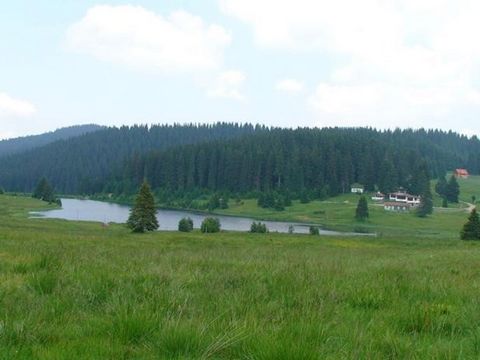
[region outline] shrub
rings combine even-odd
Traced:
[[[203,221],[201,225],[201,232],[204,233],[215,233],[220,231],[221,227],[221,225],[219,219],[210,217],[206,217]]]
[[[0,188],[0,195],[3,195],[5,192],[3,188],[1,186]]]
[[[445,198],[443,198],[442,203],[442,207],[444,208],[448,208],[448,200]]]
[[[311,236],[312,235],[319,235],[320,233],[319,228],[315,226],[310,226],[309,231]]]
[[[253,233],[267,233],[268,231],[268,229],[265,224],[264,224],[260,222],[256,223],[257,222],[253,222],[251,226],[251,228],[250,232]]]
[[[185,218],[182,218],[179,222],[178,227],[178,231],[183,232],[191,232],[193,229],[193,220],[189,217]]]
[[[300,203],[305,204],[310,202],[310,200],[309,193],[305,190],[303,190],[300,194],[299,198],[300,202]]]
[[[213,211],[218,208],[220,207],[220,197],[219,195],[215,193],[210,198],[208,202],[208,209],[209,211]]]
[[[224,197],[219,199],[220,209],[227,209],[229,208],[228,204],[229,200],[225,195]]]

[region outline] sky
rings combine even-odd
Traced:
[[[81,0],[14,0],[0,3],[0,139],[35,134],[77,124],[121,125],[167,123],[250,122],[282,127],[367,126],[379,128],[437,128],[472,135],[480,135],[480,20],[480,1],[470,0],[156,0],[103,1]]]

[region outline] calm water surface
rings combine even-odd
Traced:
[[[31,213],[32,217],[38,217],[69,220],[76,221],[90,221],[106,223],[126,223],[129,216],[130,207],[128,206],[105,202],[88,200],[68,199],[62,199],[62,208],[58,209]],[[158,210],[157,216],[160,226],[160,230],[169,231],[174,231],[178,230],[178,222],[185,217],[190,217],[194,223],[194,228],[200,228],[201,223],[206,216],[213,216],[219,219],[223,230],[246,232],[250,230],[251,223],[258,220],[247,218],[205,214],[178,210]],[[267,227],[272,232],[288,233],[289,227],[293,225],[295,233],[309,233],[309,225],[287,222],[262,221]],[[324,235],[345,235],[345,233],[323,230],[319,232]]]

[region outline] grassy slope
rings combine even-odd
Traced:
[[[383,207],[376,205],[369,199],[370,220],[364,223],[355,221],[354,216],[359,196],[352,194],[348,194],[322,201],[313,201],[307,204],[302,204],[295,200],[292,206],[281,212],[270,209],[265,209],[258,207],[255,199],[245,200],[239,206],[231,203],[229,209],[216,211],[221,214],[240,216],[249,216],[264,220],[295,221],[320,224],[327,228],[351,231],[359,226],[386,235],[421,235],[425,237],[432,237],[445,236],[453,237],[457,236],[460,228],[465,221],[465,204],[451,204],[449,209],[436,209],[434,215],[427,219],[418,219],[413,213],[405,214],[393,213],[384,211]],[[466,180],[459,180],[461,191],[460,199],[467,202],[471,201],[471,196],[475,194],[480,198],[480,175]],[[434,198],[435,206],[441,206],[441,198],[436,194]]]
[[[29,198],[0,196],[0,359],[30,358],[51,359],[126,359],[196,359],[200,358],[239,359],[438,358],[480,358],[480,288],[478,265],[480,244],[461,242],[445,228],[436,238],[408,236],[390,238],[333,238],[271,234],[259,235],[235,233],[203,234],[158,233],[132,236],[122,225],[103,228],[98,224],[35,219],[26,219],[26,210],[44,207],[41,203]]]

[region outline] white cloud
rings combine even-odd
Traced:
[[[284,80],[280,80],[276,83],[275,88],[279,91],[281,91],[289,93],[299,93],[303,91],[304,89],[304,83],[300,81],[293,79],[282,79]]]
[[[440,123],[449,128],[448,120],[468,111],[480,111],[480,92],[475,81],[480,63],[480,42],[476,39],[480,29],[480,2],[468,0],[336,0],[218,0],[223,12],[239,19],[252,27],[255,41],[258,46],[310,56],[320,55],[335,65],[329,77],[322,80],[313,94],[309,97],[309,102],[322,120],[341,121],[345,125],[361,123],[365,125],[384,126],[403,126],[407,123],[412,126],[435,126]]]
[[[231,43],[230,34],[221,26],[214,24],[207,24],[199,17],[183,11],[176,11],[165,17],[139,6],[124,5],[120,6],[101,5],[90,8],[84,17],[69,28],[66,37],[67,46],[74,51],[89,54],[101,60],[117,63],[138,69],[156,72],[184,72],[215,69],[222,65],[224,49]]]
[[[309,100],[313,107],[322,112],[333,114],[340,114],[344,115],[357,114],[363,108],[365,109],[379,104],[382,99],[382,88],[379,86],[353,86],[331,85],[327,83],[322,83],[317,88],[314,94],[310,98]]]
[[[5,93],[0,93],[0,118],[19,117],[27,117],[33,115],[37,111],[35,106],[29,102],[25,100],[14,98],[9,95]]]
[[[242,101],[246,99],[242,91],[243,86],[246,80],[246,76],[243,72],[235,70],[229,70],[219,74],[206,94],[210,97],[215,98],[224,98]]]

